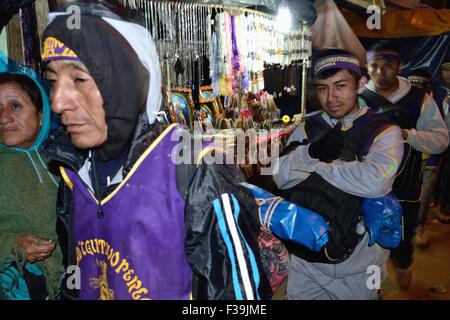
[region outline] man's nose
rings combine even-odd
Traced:
[[[385,74],[385,68],[381,67],[380,67],[376,69],[377,74],[378,74],[382,76],[386,75]]]
[[[51,107],[54,112],[60,114],[68,110],[75,108],[76,98],[74,90],[65,82],[58,80],[53,84],[51,92]]]
[[[329,102],[333,101],[336,96],[336,89],[332,88],[331,87],[328,91],[327,100]]]

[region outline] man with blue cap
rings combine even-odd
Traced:
[[[394,43],[389,41],[378,41],[367,53],[368,72],[371,79],[362,94],[370,107],[385,114],[402,129],[402,137],[410,145],[411,149],[405,167],[396,179],[393,190],[402,203],[404,218],[404,238],[399,247],[392,250],[391,256],[397,268],[399,286],[405,290],[409,288],[412,278],[411,266],[413,261],[413,239],[418,223],[418,217],[422,188],[422,176],[421,172],[422,152],[430,155],[442,153],[447,147],[449,142],[448,132],[440,112],[432,95],[412,86],[409,80],[399,76],[402,60],[400,51]]]
[[[403,146],[400,129],[383,116],[372,111],[358,97],[358,91],[363,84],[361,80],[362,72],[357,58],[345,50],[337,49],[325,49],[319,53],[314,69],[314,91],[323,110],[310,115],[293,133],[288,141],[286,154],[279,159],[279,171],[274,174],[273,179],[286,198],[318,213],[325,217],[331,228],[330,239],[321,252],[315,254],[300,247],[291,246],[292,261],[287,288],[287,299],[377,299],[379,286],[368,286],[369,268],[376,266],[380,283],[386,276],[385,264],[390,252],[377,244],[369,245],[370,235],[365,231],[363,219],[362,204],[364,198],[376,198],[385,196],[391,191],[393,182],[403,157]]]

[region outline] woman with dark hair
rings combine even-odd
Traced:
[[[48,135],[50,126],[50,106],[44,83],[33,71],[10,60],[0,52],[0,219],[0,300],[21,300],[54,298],[59,286],[59,279],[62,274],[62,260],[60,251],[56,246],[56,235],[55,231],[56,215],[57,181],[48,171],[46,162],[39,154],[38,148]]]

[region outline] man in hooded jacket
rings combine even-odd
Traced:
[[[161,78],[158,59],[154,44],[148,32],[141,26],[125,21],[103,5],[81,5],[81,29],[68,29],[65,24],[68,16],[61,12],[50,15],[50,22],[44,33],[43,59],[46,77],[52,82],[52,109],[61,115],[63,127],[48,139],[45,148],[48,155],[61,162],[61,173],[64,179],[59,191],[58,226],[60,241],[65,253],[65,265],[78,265],[81,278],[81,290],[73,291],[63,285],[62,291],[65,298],[98,299],[253,299],[270,297],[270,287],[262,271],[256,240],[259,229],[258,222],[250,213],[256,211],[247,192],[235,184],[235,173],[228,167],[217,165],[176,165],[170,156],[177,150],[179,137],[185,135],[185,130],[176,125],[164,126],[155,121],[161,102]]]

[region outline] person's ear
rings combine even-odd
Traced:
[[[367,77],[363,75],[364,76],[361,76],[358,82],[358,93],[361,94],[363,92],[368,81]]]

